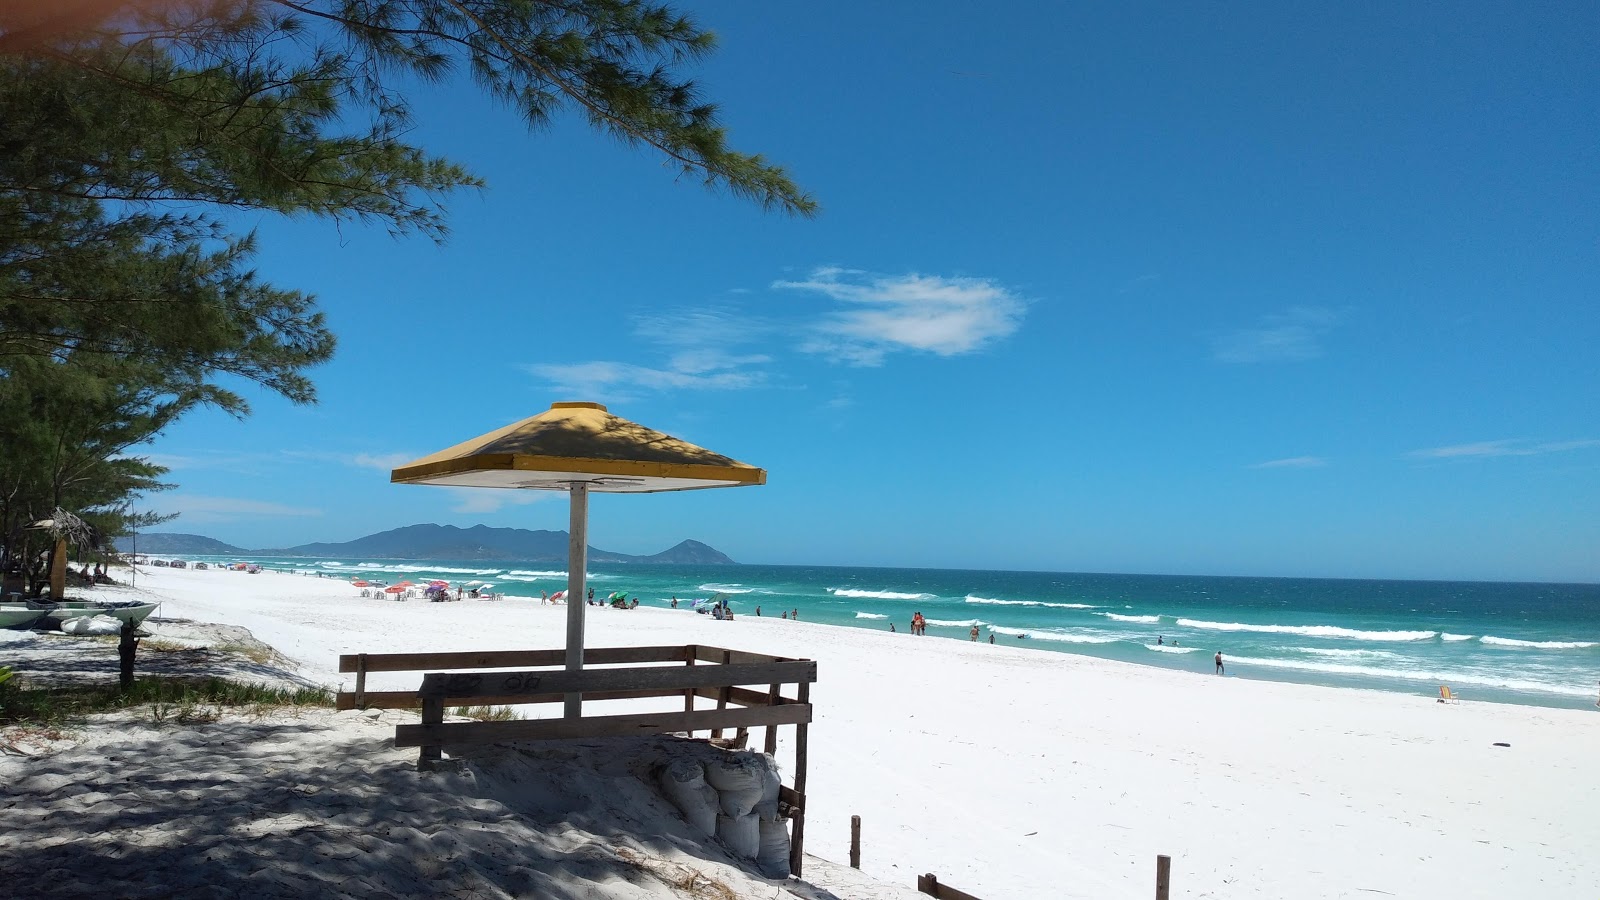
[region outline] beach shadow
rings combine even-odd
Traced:
[[[534,897],[561,900],[671,897],[675,879],[715,883],[748,874],[717,845],[702,845],[686,831],[637,837],[660,825],[648,785],[623,783],[624,764],[614,771],[617,781],[580,780],[581,748],[569,758],[571,771],[556,763],[514,764],[491,775],[470,765],[455,773],[419,773],[413,752],[392,748],[393,722],[355,712],[315,711],[291,721],[233,721],[184,728],[120,722],[80,746],[39,760],[0,759],[0,866],[8,896],[165,898],[170,897]]]

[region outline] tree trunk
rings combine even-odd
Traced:
[[[58,538],[52,550],[50,570],[50,589],[52,601],[60,601],[64,599],[67,564],[67,543],[65,538]]]

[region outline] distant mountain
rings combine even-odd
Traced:
[[[246,553],[242,549],[206,536],[180,533],[142,533],[135,536],[126,536],[116,539],[116,547],[121,552],[145,554],[189,555],[220,555]]]
[[[495,528],[479,525],[468,528],[430,524],[417,524],[374,534],[346,542],[321,542],[276,549],[244,550],[201,536],[154,533],[138,535],[138,553],[191,554],[229,554],[300,557],[473,560],[514,560],[536,562],[565,562],[568,557],[568,532],[559,531]],[[663,552],[641,556],[588,548],[590,562],[717,565],[736,564],[730,557],[701,542],[686,540]],[[128,543],[125,538],[118,542],[119,549]],[[216,549],[203,549],[198,541]],[[168,545],[160,539],[175,539]]]

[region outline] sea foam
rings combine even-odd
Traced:
[[[925,619],[926,623],[930,625],[942,627],[963,627],[982,626],[988,624],[979,619],[959,620],[949,620]]]
[[[965,596],[965,602],[970,603],[1000,605],[1009,605],[1029,607],[1040,607],[1074,609],[1090,609],[1099,608],[1095,605],[1076,603],[1061,603],[1027,600],[1011,600],[987,598],[971,595]]]
[[[1120,638],[1112,636],[1057,632],[990,625],[989,629],[996,633],[1036,640],[1065,643],[1096,644],[1117,642]]]
[[[1242,623],[1222,623],[1180,618],[1176,624],[1187,627],[1221,631],[1292,634],[1312,637],[1341,638],[1378,641],[1415,641],[1431,639],[1438,635],[1437,631],[1370,631],[1323,625],[1309,626],[1277,625],[1265,625]]]
[[[919,593],[828,588],[829,593],[836,597],[860,599],[912,600],[932,600],[937,595],[926,593]]]
[[[1586,641],[1532,641],[1497,637],[1493,636],[1482,636],[1480,642],[1487,645],[1527,649],[1561,650],[1566,649],[1586,649],[1600,646],[1600,642]]]
[[[1105,612],[1093,614],[1105,617],[1112,620],[1123,622],[1147,624],[1154,624],[1160,622],[1161,615],[1128,615]]]
[[[879,620],[888,618],[887,614],[881,614],[857,611],[854,616],[859,619],[872,619]]]
[[[1227,664],[1240,667],[1251,666],[1379,678],[1394,678],[1436,684],[1468,684],[1493,688],[1539,693],[1552,693],[1570,696],[1591,696],[1595,691],[1587,685],[1577,685],[1501,677],[1491,672],[1476,672],[1468,670],[1407,668],[1393,665],[1365,666],[1317,661],[1243,657],[1227,657]]]

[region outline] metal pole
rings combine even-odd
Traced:
[[[587,483],[575,482],[570,487],[569,574],[566,600],[568,605],[565,668],[567,672],[577,672],[583,669],[584,621],[586,610],[585,579],[587,556],[587,516],[588,496]],[[575,719],[582,716],[582,692],[567,693],[564,698],[564,718]]]

